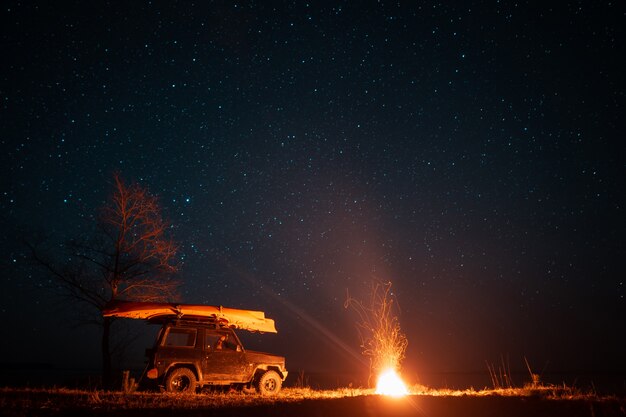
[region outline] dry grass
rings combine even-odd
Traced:
[[[101,411],[167,409],[174,410],[207,409],[269,405],[277,403],[299,402],[306,400],[333,399],[374,395],[374,389],[354,388],[341,388],[333,390],[315,390],[308,388],[285,388],[275,398],[237,391],[231,392],[205,392],[198,394],[183,394],[134,392],[130,393],[103,391],[90,391],[61,388],[43,389],[32,389],[0,388],[0,410],[49,410],[53,412],[67,409],[74,410],[97,410]],[[603,400],[595,394],[581,392],[568,387],[552,386],[478,390],[470,389],[464,390],[432,389],[418,384],[410,388],[410,395],[438,397],[483,396],[517,397],[540,397],[546,399]]]
[[[434,396],[493,396],[516,397],[538,397],[550,400],[592,400],[615,399],[615,396],[600,396],[593,392],[589,391],[583,391],[579,389],[564,385],[535,385],[529,384],[521,388],[510,387],[508,388],[485,388],[481,390],[476,390],[473,388],[463,390],[445,389],[435,389],[420,385],[416,385],[410,388],[411,395]]]
[[[285,388],[275,397],[270,397],[238,391],[228,392],[205,392],[197,394],[180,394],[149,392],[139,392],[127,393],[111,391],[91,391],[62,388],[41,389],[31,388],[18,389],[14,388],[0,388],[0,409],[49,409],[53,410],[74,409],[124,410],[133,409],[200,409],[271,404],[278,402],[295,402],[307,399],[329,399],[360,396],[373,394],[373,390],[356,388],[342,388],[334,390],[315,390],[308,388]]]
[[[435,390],[421,386],[413,386],[410,398],[403,399],[391,399],[373,394],[372,389],[347,388],[319,391],[306,388],[286,388],[277,397],[268,397],[240,392],[188,394],[135,393],[74,390],[62,388],[54,389],[32,389],[0,388],[0,417],[43,417],[92,415],[98,417],[134,417],[141,416],[164,417],[174,415],[182,417],[240,417],[266,415],[309,417],[340,415],[344,417],[359,417],[366,415],[385,417],[414,417],[418,416],[441,417],[500,415],[514,417],[566,415],[587,416],[601,415],[623,417],[626,413],[626,398],[573,397],[571,401],[548,391],[531,400],[527,397],[535,394],[529,391],[510,389],[476,391],[472,390]]]

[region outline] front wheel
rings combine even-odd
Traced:
[[[185,392],[194,393],[196,389],[197,383],[196,378],[194,374],[190,369],[186,368],[177,368],[170,373],[167,378],[165,385],[166,391],[171,392]]]
[[[264,373],[259,379],[257,383],[257,389],[260,394],[269,396],[276,395],[280,391],[282,384],[282,380],[279,375],[276,371],[271,370]]]

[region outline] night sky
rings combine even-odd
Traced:
[[[286,355],[290,370],[368,372],[359,351],[354,313],[343,306],[347,292],[365,299],[373,280],[392,281],[402,328],[410,342],[403,370],[413,380],[435,372],[487,372],[485,365],[508,355],[513,367],[524,369],[524,355],[539,371],[626,370],[624,258],[626,254],[625,51],[626,9],[622,1],[536,2],[479,1],[439,2],[160,2],[35,2],[4,1],[0,13],[0,141],[2,148],[0,190],[2,267],[1,317],[7,336],[2,336],[0,362],[45,362],[60,367],[99,367],[97,331],[72,325],[53,294],[41,288],[45,277],[29,268],[20,237],[38,229],[59,242],[90,229],[89,217],[108,199],[114,171],[157,194],[180,247],[182,301],[261,310],[276,320],[279,335],[254,336],[254,347]],[[144,339],[135,359],[142,366]]]

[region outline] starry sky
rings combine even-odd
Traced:
[[[38,229],[60,242],[89,229],[89,216],[107,200],[115,170],[158,195],[180,249],[182,301],[262,310],[277,321],[278,335],[263,336],[256,347],[285,355],[290,369],[364,371],[353,313],[343,307],[347,292],[366,299],[372,281],[392,281],[402,328],[409,342],[404,368],[412,376],[441,372],[487,372],[484,363],[508,355],[514,368],[524,368],[524,355],[541,370],[626,370],[624,326],[626,315],[623,257],[626,252],[625,174],[625,8],[622,2],[578,1],[325,2],[137,1],[53,2],[9,0],[0,9],[0,95],[2,291],[0,317],[15,335],[0,342],[3,359],[99,367],[97,333],[68,325],[53,296],[40,287],[45,277],[28,270],[19,236]],[[60,341],[45,352],[33,345],[42,338]]]

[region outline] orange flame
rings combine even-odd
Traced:
[[[408,390],[405,384],[395,370],[391,368],[388,368],[381,373],[378,379],[376,390],[376,394],[391,396],[396,397],[401,397],[409,394]]]

